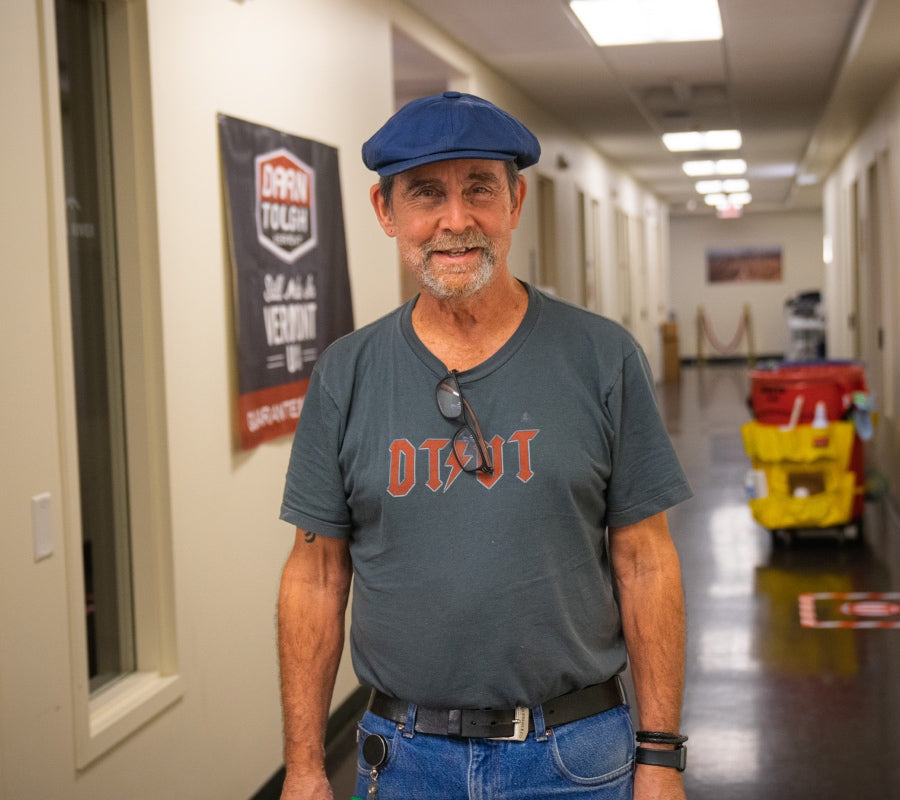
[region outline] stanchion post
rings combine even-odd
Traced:
[[[703,367],[706,363],[706,357],[703,353],[703,340],[706,316],[706,312],[703,310],[703,306],[697,306],[697,365]]]
[[[705,358],[703,354],[703,322],[704,312],[702,306],[698,306],[697,311],[696,323],[697,337],[697,360],[698,366],[703,366],[705,362]]]
[[[745,303],[744,308],[745,330],[747,338],[748,362],[749,366],[754,366],[756,362],[755,347],[753,331],[751,309],[749,303]]]

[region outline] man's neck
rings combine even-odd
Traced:
[[[500,349],[513,334],[523,319],[528,305],[528,294],[524,286],[507,272],[475,296],[464,298],[441,299],[422,292],[413,311],[412,320],[414,330],[426,347],[446,364],[448,369],[467,370],[484,361]]]

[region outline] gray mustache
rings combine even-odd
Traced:
[[[490,239],[484,235],[476,232],[460,234],[449,234],[438,237],[426,243],[421,247],[424,255],[429,256],[436,251],[446,251],[462,249],[479,248],[487,250],[492,249],[492,244]]]

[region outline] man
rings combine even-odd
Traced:
[[[286,481],[282,518],[297,527],[295,544],[285,566],[278,605],[286,754],[285,800],[331,798],[323,766],[325,724],[344,637],[344,615],[353,576],[352,655],[358,678],[375,691],[360,728],[360,776],[356,795],[389,798],[545,798],[559,792],[573,798],[682,799],[683,739],[678,733],[683,671],[684,612],[678,559],[666,525],[665,510],[691,494],[657,413],[647,362],[633,339],[616,324],[545,295],[513,278],[506,261],[527,188],[518,170],[538,162],[540,144],[520,122],[484,100],[455,92],[413,101],[396,114],[363,147],[364,162],[382,177],[370,194],[377,219],[422,288],[418,297],[395,312],[333,344],[316,366],[297,431]],[[635,736],[618,675],[626,667],[626,644],[642,730]]]

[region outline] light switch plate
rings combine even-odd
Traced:
[[[49,493],[43,493],[32,497],[32,525],[34,556],[36,562],[51,556],[53,552],[53,535],[51,497]]]

